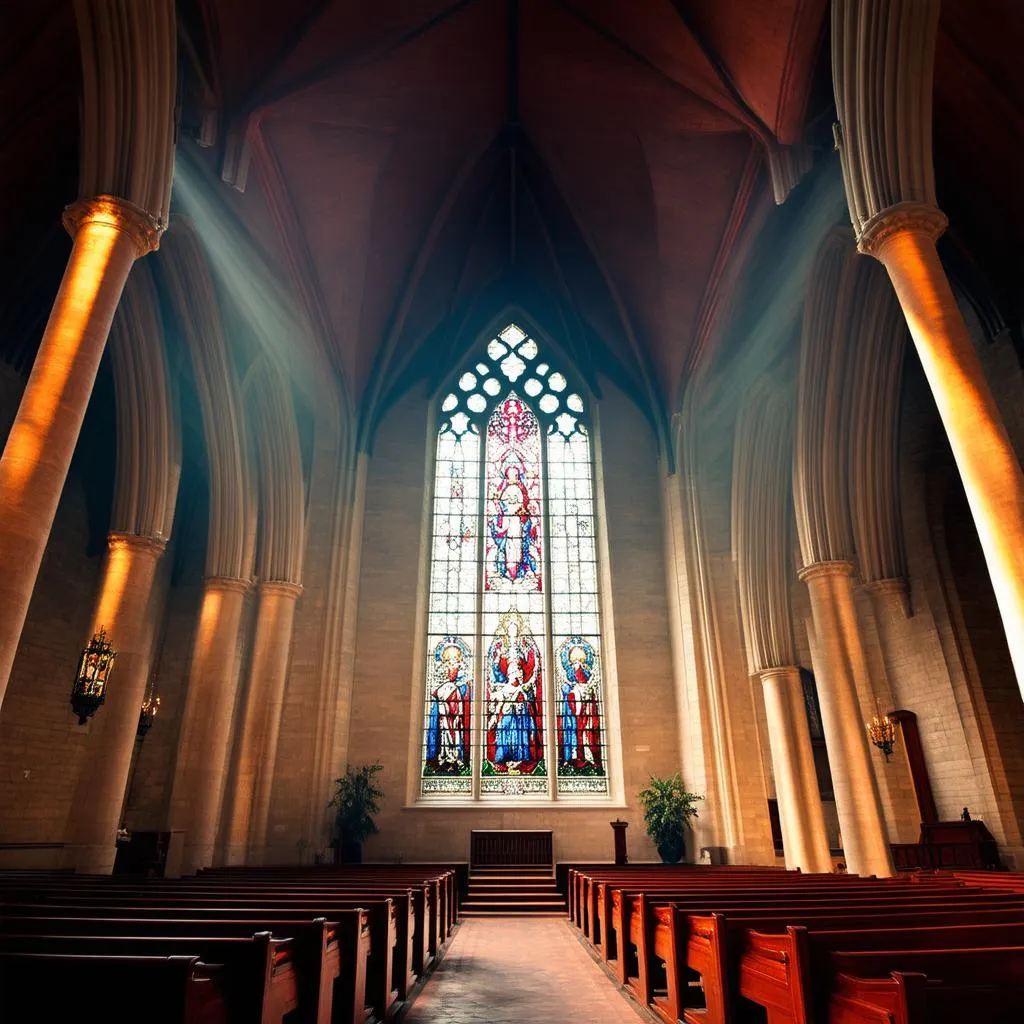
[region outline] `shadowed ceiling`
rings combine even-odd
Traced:
[[[713,341],[716,319],[729,304],[732,274],[771,204],[768,153],[807,142],[826,155],[831,118],[825,0],[382,0],[179,0],[182,123],[178,151],[195,164],[295,295],[351,398],[371,420],[392,398],[419,380],[436,381],[504,308],[520,309],[569,352],[586,375],[611,374],[641,403],[656,424],[665,423],[692,368]],[[76,28],[70,2],[15,2],[0,47],[4,104],[2,144],[5,330],[31,357],[69,247],[59,225],[59,208],[75,196],[79,78]],[[996,109],[1012,130],[1001,142],[1002,167],[989,170],[992,186],[1019,193],[1021,92],[1001,22],[1022,18],[998,0],[946,2],[936,71],[938,177],[984,238],[1018,239],[1021,205],[996,218],[954,185],[977,174],[976,157],[950,144],[962,124],[984,132],[978,110]]]

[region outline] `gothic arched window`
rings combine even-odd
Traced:
[[[591,436],[582,389],[573,389],[566,375],[546,361],[536,341],[512,323],[488,343],[485,356],[466,370],[440,404],[433,492],[421,795],[542,796],[609,794]]]

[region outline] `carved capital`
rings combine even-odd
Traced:
[[[97,197],[79,200],[65,208],[62,222],[73,239],[83,227],[90,224],[110,226],[129,237],[135,246],[137,258],[158,248],[160,236],[165,226],[145,211],[127,200],[110,195],[101,195]]]
[[[763,684],[777,679],[781,683],[802,686],[800,679],[800,672],[799,667],[795,666],[782,666],[760,669],[757,674]]]
[[[155,559],[162,555],[166,547],[166,539],[117,531],[111,531],[108,535],[108,549],[112,551],[119,549],[126,549],[135,554],[149,554]]]
[[[948,218],[937,207],[924,203],[908,201],[895,204],[870,217],[864,224],[857,241],[858,251],[881,260],[884,248],[893,237],[906,232],[924,234],[934,242],[941,236],[948,226]]]
[[[303,591],[302,585],[294,582],[274,580],[259,581],[258,587],[258,591],[261,597],[265,595],[286,597],[290,597],[297,600],[301,595]]]
[[[797,574],[799,579],[805,582],[809,582],[813,579],[837,576],[849,576],[853,574],[854,567],[852,562],[845,560],[830,560],[817,562],[800,568]]]
[[[221,591],[245,594],[252,590],[253,580],[221,576],[207,576],[204,581],[204,590],[209,591]]]
[[[861,588],[868,593],[880,611],[886,612],[894,607],[899,609],[902,613],[903,618],[909,618],[911,614],[910,597],[909,590],[906,580],[902,578],[888,578],[865,582]]]

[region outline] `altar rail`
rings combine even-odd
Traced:
[[[519,830],[503,831],[491,831],[471,830],[470,868],[501,866],[543,866],[550,867],[553,863],[552,832]]]

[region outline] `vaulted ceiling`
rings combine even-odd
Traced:
[[[611,374],[663,423],[731,300],[733,273],[771,204],[768,155],[808,143],[827,159],[831,105],[825,0],[377,0],[179,0],[182,85],[181,159],[191,161],[293,292],[351,399],[371,418],[412,382],[437,379],[503,309],[516,309],[563,346],[587,375]],[[76,22],[67,0],[27,0],[14,4],[0,39],[0,165],[4,345],[31,350],[45,319],[67,251],[58,212],[76,193],[79,75]],[[977,235],[1019,253],[1024,206],[1020,193],[1022,96],[1013,55],[1021,14],[1001,0],[946,0],[936,73],[936,142],[940,185]],[[963,185],[982,176],[1009,201],[999,210]],[[957,138],[994,145],[1002,156],[995,168]],[[1020,259],[999,269],[1010,286]]]
[[[288,4],[222,0],[187,8],[197,133],[215,110],[219,137],[207,155],[244,193],[235,201],[242,217],[272,251],[285,220],[293,274],[315,274],[315,301],[353,395],[371,403],[453,357],[499,309],[516,303],[537,319],[588,368],[614,373],[649,403],[664,408],[698,347],[729,252],[765,187],[766,152],[779,143],[799,143],[826,11],[824,2],[617,0],[410,0],[372,5],[302,0]]]

